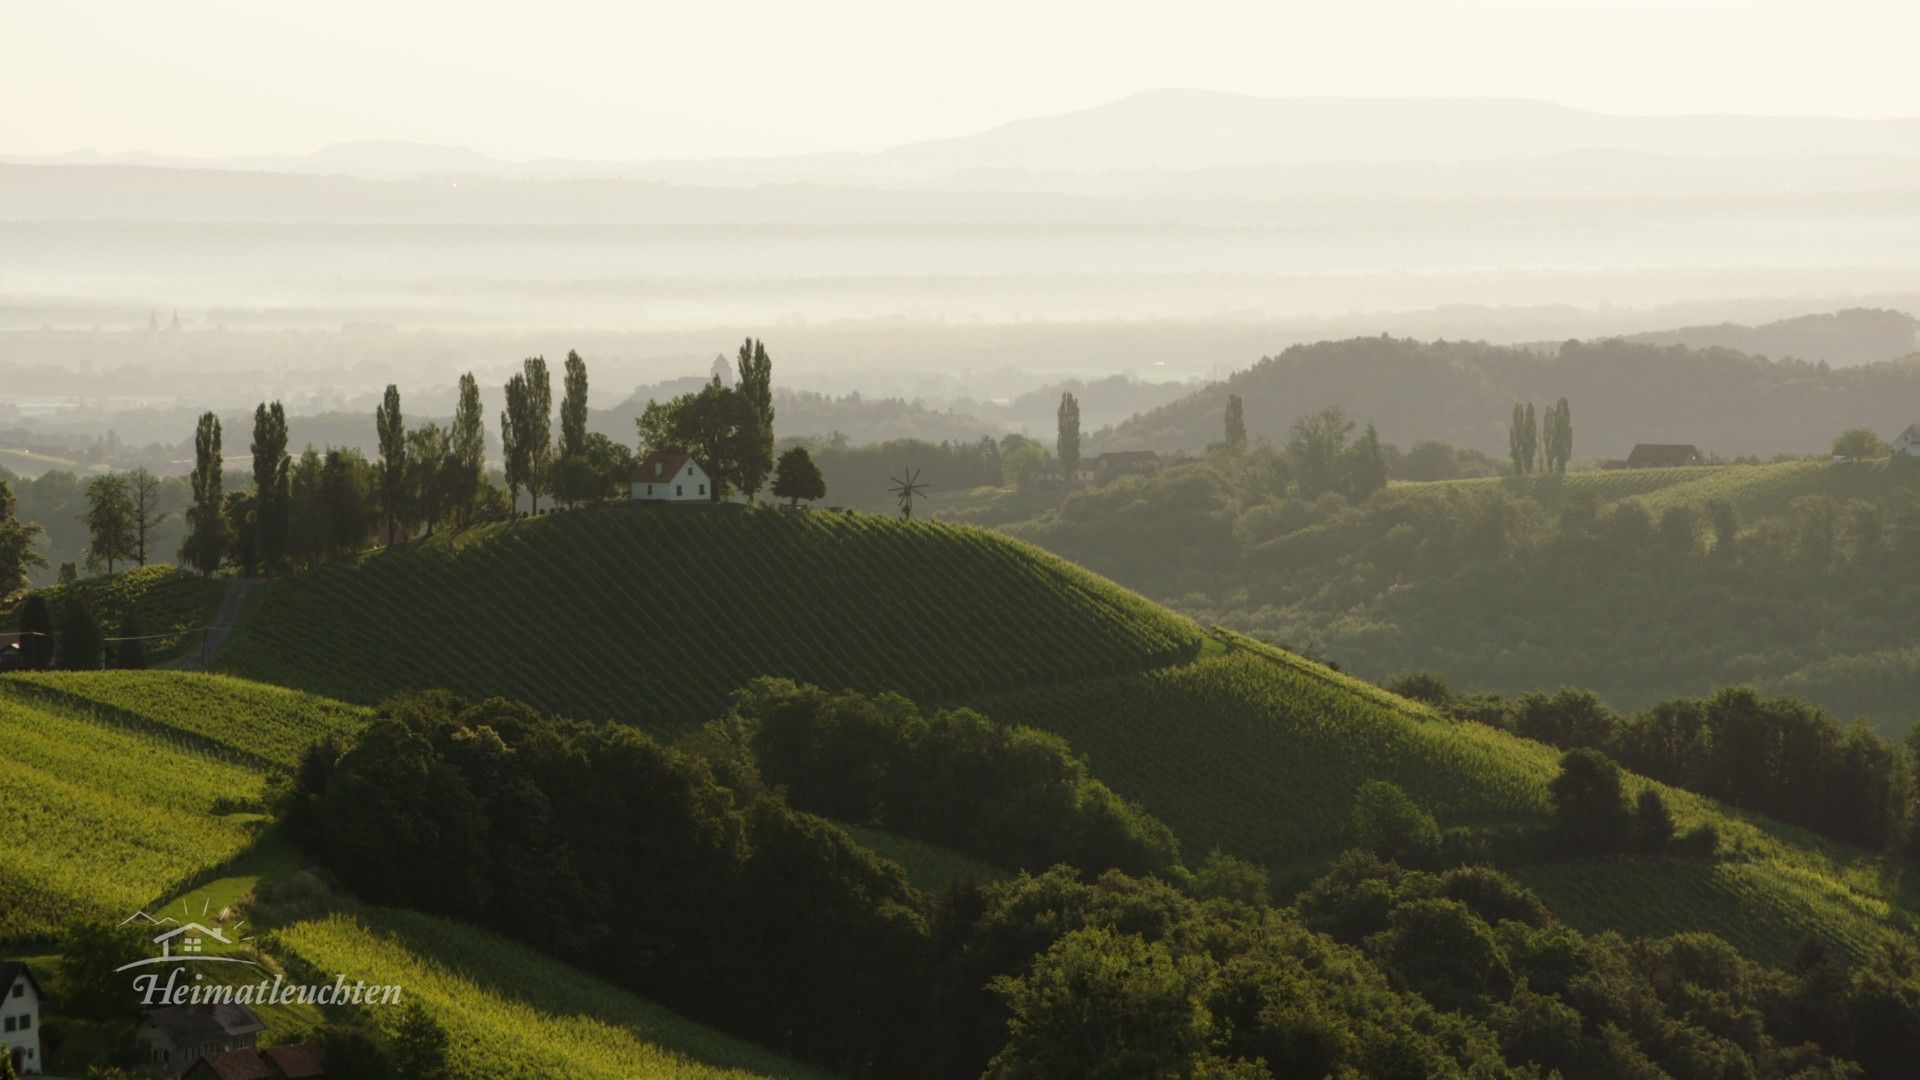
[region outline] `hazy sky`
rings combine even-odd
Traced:
[[[1095,105],[1145,88],[1185,86],[1267,95],[1525,95],[1605,111],[1920,116],[1920,87],[1911,56],[1920,35],[1920,4],[1890,0],[1204,0],[957,0],[947,3],[792,0],[677,0],[651,3],[184,0],[110,3],[81,0],[0,0],[0,153],[43,153],[85,148],[205,155],[308,151],[330,142],[382,138],[465,145],[504,157],[677,157],[861,149],[970,132],[1009,120]]]

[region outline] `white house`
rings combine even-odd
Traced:
[[[1894,440],[1892,444],[1894,454],[1920,458],[1920,423],[1912,424]]]
[[[711,501],[710,478],[700,463],[688,454],[658,453],[649,454],[635,469],[630,489],[630,498],[637,501],[700,502]]]
[[[16,1071],[23,1074],[43,1072],[43,1050],[40,1039],[41,1019],[41,991],[32,973],[25,964],[14,961],[0,961],[0,1044],[11,1058]]]

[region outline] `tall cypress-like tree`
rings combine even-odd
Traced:
[[[22,604],[19,625],[23,667],[29,670],[44,670],[52,665],[55,652],[54,626],[51,611],[43,596],[38,593],[29,594]]]
[[[1386,457],[1374,425],[1370,422],[1348,451],[1348,496],[1354,502],[1364,502],[1373,494],[1386,486],[1389,478]]]
[[[1573,433],[1570,404],[1566,398],[1562,396],[1553,408],[1555,413],[1554,472],[1565,473],[1573,452]]]
[[[517,373],[510,377],[504,388],[505,405],[500,418],[504,473],[509,492],[509,505],[517,510],[517,500],[520,489],[525,485],[528,466],[528,388],[525,373]]]
[[[1071,392],[1063,392],[1057,412],[1057,449],[1063,476],[1069,484],[1077,482],[1080,465],[1081,426],[1079,404]]]
[[[388,384],[384,392],[382,404],[375,409],[380,458],[380,485],[381,503],[386,523],[389,543],[398,538],[398,527],[403,514],[402,502],[407,492],[407,441],[399,391],[396,384]]]
[[[740,347],[737,358],[737,381],[734,390],[744,402],[742,427],[734,455],[735,481],[750,501],[764,485],[773,468],[774,412],[771,389],[771,360],[762,341],[749,338]]]
[[[288,433],[284,409],[278,400],[270,404],[262,403],[256,409],[251,449],[255,490],[254,516],[260,558],[270,575],[279,567],[286,553],[291,511],[289,478]]]
[[[588,377],[585,363],[578,353],[570,350],[566,358],[563,382],[563,397],[560,409],[561,435],[558,456],[561,460],[584,455],[586,444],[588,409]]]
[[[1522,432],[1522,449],[1526,470],[1529,474],[1535,471],[1541,447],[1540,430],[1534,404],[1528,401],[1525,408]]]
[[[104,638],[98,622],[84,594],[73,594],[63,604],[57,643],[57,661],[62,670],[99,670],[102,665]]]
[[[537,513],[539,497],[550,489],[553,455],[551,430],[552,408],[551,382],[547,365],[543,357],[532,357],[524,361],[525,391],[524,427],[521,434],[524,468],[522,480],[530,495],[533,509]]]
[[[1524,445],[1524,435],[1525,415],[1524,406],[1517,401],[1513,406],[1510,422],[1509,439],[1509,456],[1514,475],[1523,477],[1528,471]]]
[[[1229,394],[1225,412],[1225,444],[1229,451],[1237,453],[1245,449],[1247,441],[1247,433],[1245,425],[1243,399],[1237,394]]]
[[[28,585],[28,571],[34,567],[45,568],[50,563],[33,548],[44,532],[40,525],[18,521],[15,515],[16,497],[5,479],[0,479],[0,604],[9,602]]]
[[[217,415],[209,410],[200,417],[195,435],[195,466],[190,478],[193,502],[187,513],[188,529],[180,555],[187,564],[209,576],[219,568],[226,549],[226,525],[223,512],[221,425]]]
[[[460,376],[457,404],[449,436],[451,456],[455,466],[449,479],[448,496],[451,515],[461,526],[469,523],[484,480],[486,446],[483,408],[475,376],[470,372]]]

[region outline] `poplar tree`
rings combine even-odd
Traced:
[[[750,501],[764,485],[773,468],[774,435],[773,431],[774,411],[771,388],[771,361],[762,341],[749,338],[744,341],[737,355],[737,381],[733,390],[743,401],[741,429],[734,453],[734,480]]]
[[[451,454],[455,467],[449,486],[450,505],[459,524],[465,525],[469,522],[485,476],[485,454],[486,450],[483,409],[475,376],[470,372],[460,376],[457,404],[449,437]]]
[[[561,435],[558,457],[562,459],[581,456],[585,453],[588,412],[588,375],[583,359],[574,351],[568,351],[563,382],[563,398],[560,409]]]
[[[533,511],[537,512],[539,497],[549,490],[553,457],[551,430],[552,399],[549,373],[544,357],[532,357],[524,361],[523,413],[520,440],[523,463],[522,483],[528,490]]]
[[[1528,471],[1524,445],[1525,410],[1522,404],[1517,402],[1513,406],[1509,434],[1509,456],[1514,475],[1523,476]]]
[[[1242,398],[1237,394],[1229,394],[1225,412],[1225,443],[1229,451],[1237,453],[1245,449],[1247,438]]]
[[[397,385],[388,383],[384,393],[382,404],[376,408],[376,421],[381,465],[379,470],[381,501],[387,527],[389,545],[397,538],[403,500],[407,486],[407,437]]]
[[[519,491],[525,485],[528,466],[529,432],[527,380],[524,373],[515,373],[505,385],[505,406],[500,417],[504,472],[509,491],[509,506],[516,508]]]
[[[1080,412],[1077,400],[1071,392],[1063,392],[1057,412],[1057,449],[1063,476],[1070,485],[1077,480],[1080,463]]]
[[[291,505],[289,480],[288,435],[285,413],[279,400],[270,404],[262,403],[256,409],[251,450],[255,491],[253,512],[260,558],[270,576],[279,566],[286,552],[290,521]]]
[[[1539,426],[1534,405],[1529,401],[1525,407],[1524,417],[1521,434],[1522,440],[1522,452],[1525,464],[1525,471],[1530,474],[1535,471],[1541,447]]]
[[[193,503],[186,512],[188,530],[179,556],[189,565],[209,576],[219,568],[225,549],[225,523],[223,514],[221,426],[217,415],[210,411],[200,416],[195,436],[195,467],[190,476]]]

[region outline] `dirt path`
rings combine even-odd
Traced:
[[[228,581],[212,625],[206,632],[203,642],[186,656],[180,666],[182,670],[204,670],[209,659],[216,656],[238,619],[252,590],[262,580],[255,578],[236,578]]]

